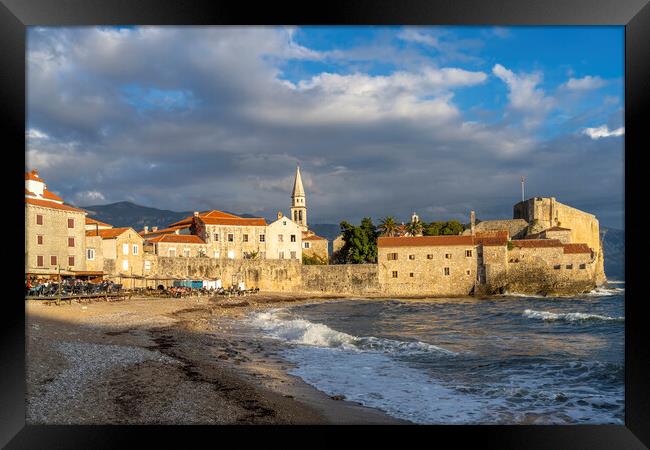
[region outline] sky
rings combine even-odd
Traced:
[[[182,211],[217,209],[272,218],[280,210],[287,214],[295,169],[299,163],[307,195],[310,223],[358,222],[364,216],[380,219],[389,215],[406,222],[414,211],[424,220],[469,220],[470,209],[481,219],[512,218],[512,206],[521,199],[520,176],[526,178],[526,197],[552,196],[561,202],[597,215],[602,226],[624,228],[624,27],[238,27],[218,27],[32,27],[28,29],[27,76],[26,169],[37,168],[51,190],[78,207],[127,201],[147,206]]]

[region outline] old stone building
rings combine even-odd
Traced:
[[[598,285],[606,281],[604,270],[604,257],[598,221],[594,215],[560,203],[553,197],[547,198],[535,197],[513,205],[513,218],[522,219],[529,223],[529,234],[540,233],[546,230],[557,228],[562,228],[570,230],[570,243],[584,243],[593,251],[596,261],[596,276]]]
[[[45,183],[35,169],[25,174],[25,273],[33,275],[73,275],[86,271],[85,256],[85,240],[84,236],[86,211],[64,204],[63,199],[48,190]]]
[[[134,229],[127,227],[105,229],[86,231],[86,239],[98,248],[99,238],[101,239],[101,257],[103,261],[103,270],[109,278],[125,277],[130,280],[127,287],[138,287],[140,283],[135,282],[131,277],[135,276],[138,277],[143,275],[143,239]],[[99,257],[99,252],[95,252],[95,258]],[[99,262],[97,262],[95,267],[99,267]]]
[[[468,295],[473,292],[477,275],[477,256],[476,245],[472,236],[407,236],[403,237],[379,237],[377,242],[378,248],[378,274],[380,283],[387,294],[406,295]]]
[[[161,234],[154,237],[145,237],[145,243],[150,244],[152,253],[160,256],[173,257],[182,257],[186,258],[195,257],[207,257],[208,253],[207,245],[199,236],[193,235],[170,233],[172,234]]]
[[[302,254],[317,259],[326,265],[329,261],[328,240],[310,231],[303,232],[302,238],[303,244]]]
[[[302,227],[278,211],[277,220],[266,226],[266,259],[296,259],[302,262]]]

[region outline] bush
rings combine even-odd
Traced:
[[[302,257],[302,261],[304,265],[326,265],[327,261],[323,258],[320,257],[316,255],[311,256],[309,255],[303,254]]]

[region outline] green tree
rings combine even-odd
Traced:
[[[465,226],[459,222],[455,220],[444,222],[440,221],[436,222],[432,222],[428,224],[424,227],[423,234],[427,236],[450,235],[457,235],[461,233],[465,230]]]
[[[418,221],[413,221],[406,224],[406,231],[412,236],[416,236],[420,234],[422,234],[423,229],[423,225],[422,222]]]
[[[373,263],[377,261],[377,232],[375,226],[370,218],[364,218],[359,226],[355,226],[343,220],[340,224],[344,244],[339,253],[337,262],[342,263],[350,263],[354,264]]]
[[[391,237],[395,236],[397,231],[397,224],[395,221],[393,216],[388,216],[383,218],[379,224],[378,229],[382,236]]]

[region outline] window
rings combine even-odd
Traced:
[[[264,234],[260,234],[259,239],[260,242],[265,242],[265,236]]]
[[[296,253],[295,251],[291,251],[290,253],[291,257],[291,259],[296,259]]]
[[[175,257],[176,255],[176,249],[174,248],[169,248],[168,251],[168,256],[171,257]]]
[[[415,255],[411,254],[413,255],[409,255],[409,260],[415,260]]]
[[[68,259],[68,265],[70,266],[74,266],[75,264],[75,257],[73,256],[69,256]]]
[[[566,267],[566,269],[570,269],[569,270],[573,269],[573,264],[567,264]]]
[[[472,257],[472,250],[466,250],[465,254],[467,258],[468,257]]]
[[[39,267],[43,267],[44,263],[44,259],[43,256],[39,256],[41,255],[37,256],[37,266]]]
[[[53,255],[52,254],[50,261],[51,266],[56,266],[58,264],[58,260],[57,256]]]
[[[129,251],[129,245],[128,243],[124,243],[122,247],[123,251],[123,255],[128,255]]]
[[[214,241],[217,242],[219,241],[219,235],[220,234],[216,233],[214,235]]]
[[[278,242],[283,242],[283,236],[284,235],[280,234],[278,236]]]
[[[284,222],[283,220],[283,225],[286,226],[287,224],[286,219]]]
[[[293,233],[290,237],[290,241],[292,242],[296,242],[296,235],[294,234]]]
[[[74,237],[68,237],[68,247],[74,247],[75,245]]]
[[[554,270],[559,270],[561,269],[561,265],[558,264],[553,266]]]
[[[445,259],[450,259],[452,258],[452,254],[447,253],[446,255],[445,253]]]
[[[229,233],[227,237],[229,243],[230,242],[234,242],[234,235],[235,234]]]
[[[39,225],[43,225],[43,216],[39,214],[37,215],[36,216],[36,224]]]
[[[580,264],[579,266],[579,269],[586,269],[586,264],[582,263],[584,264]]]
[[[229,259],[234,259],[235,257],[235,251],[233,250],[229,250],[227,255]]]
[[[433,258],[433,254],[427,254],[427,259],[432,260]]]
[[[68,227],[69,228],[74,228],[74,220],[73,218],[69,218],[67,219]]]
[[[279,254],[279,259],[284,259],[284,251],[280,251]]]
[[[136,244],[134,244],[132,248],[132,254],[134,255],[138,255],[139,251],[139,246]]]
[[[151,261],[147,260],[145,261],[144,262],[144,269],[148,271],[151,269]]]
[[[183,253],[184,257],[190,257],[190,249],[188,248],[184,248]]]
[[[396,271],[392,271],[392,278],[397,278],[398,276],[398,272]]]
[[[38,235],[37,238],[37,243],[38,245],[42,245],[43,243],[43,237],[42,235]]]
[[[305,249],[309,249],[310,247],[310,243],[308,242],[304,242],[304,247]]]
[[[248,242],[249,240],[248,234],[243,234],[242,240],[244,241],[242,242]]]
[[[444,270],[444,275],[446,276],[450,275],[450,269],[449,267],[445,267]]]
[[[387,255],[387,259],[390,260],[397,260],[398,258],[398,254],[396,253],[388,253]]]
[[[122,269],[124,270],[128,270],[129,266],[129,264],[128,260],[123,260],[122,263]]]
[[[410,278],[414,277],[414,273],[410,272],[412,273],[409,273],[409,277],[412,277]]]
[[[467,270],[466,271],[467,276],[468,275],[472,274],[471,273],[469,269]]]
[[[93,260],[95,259],[95,249],[91,248],[88,248],[87,251],[87,259],[92,261]]]

